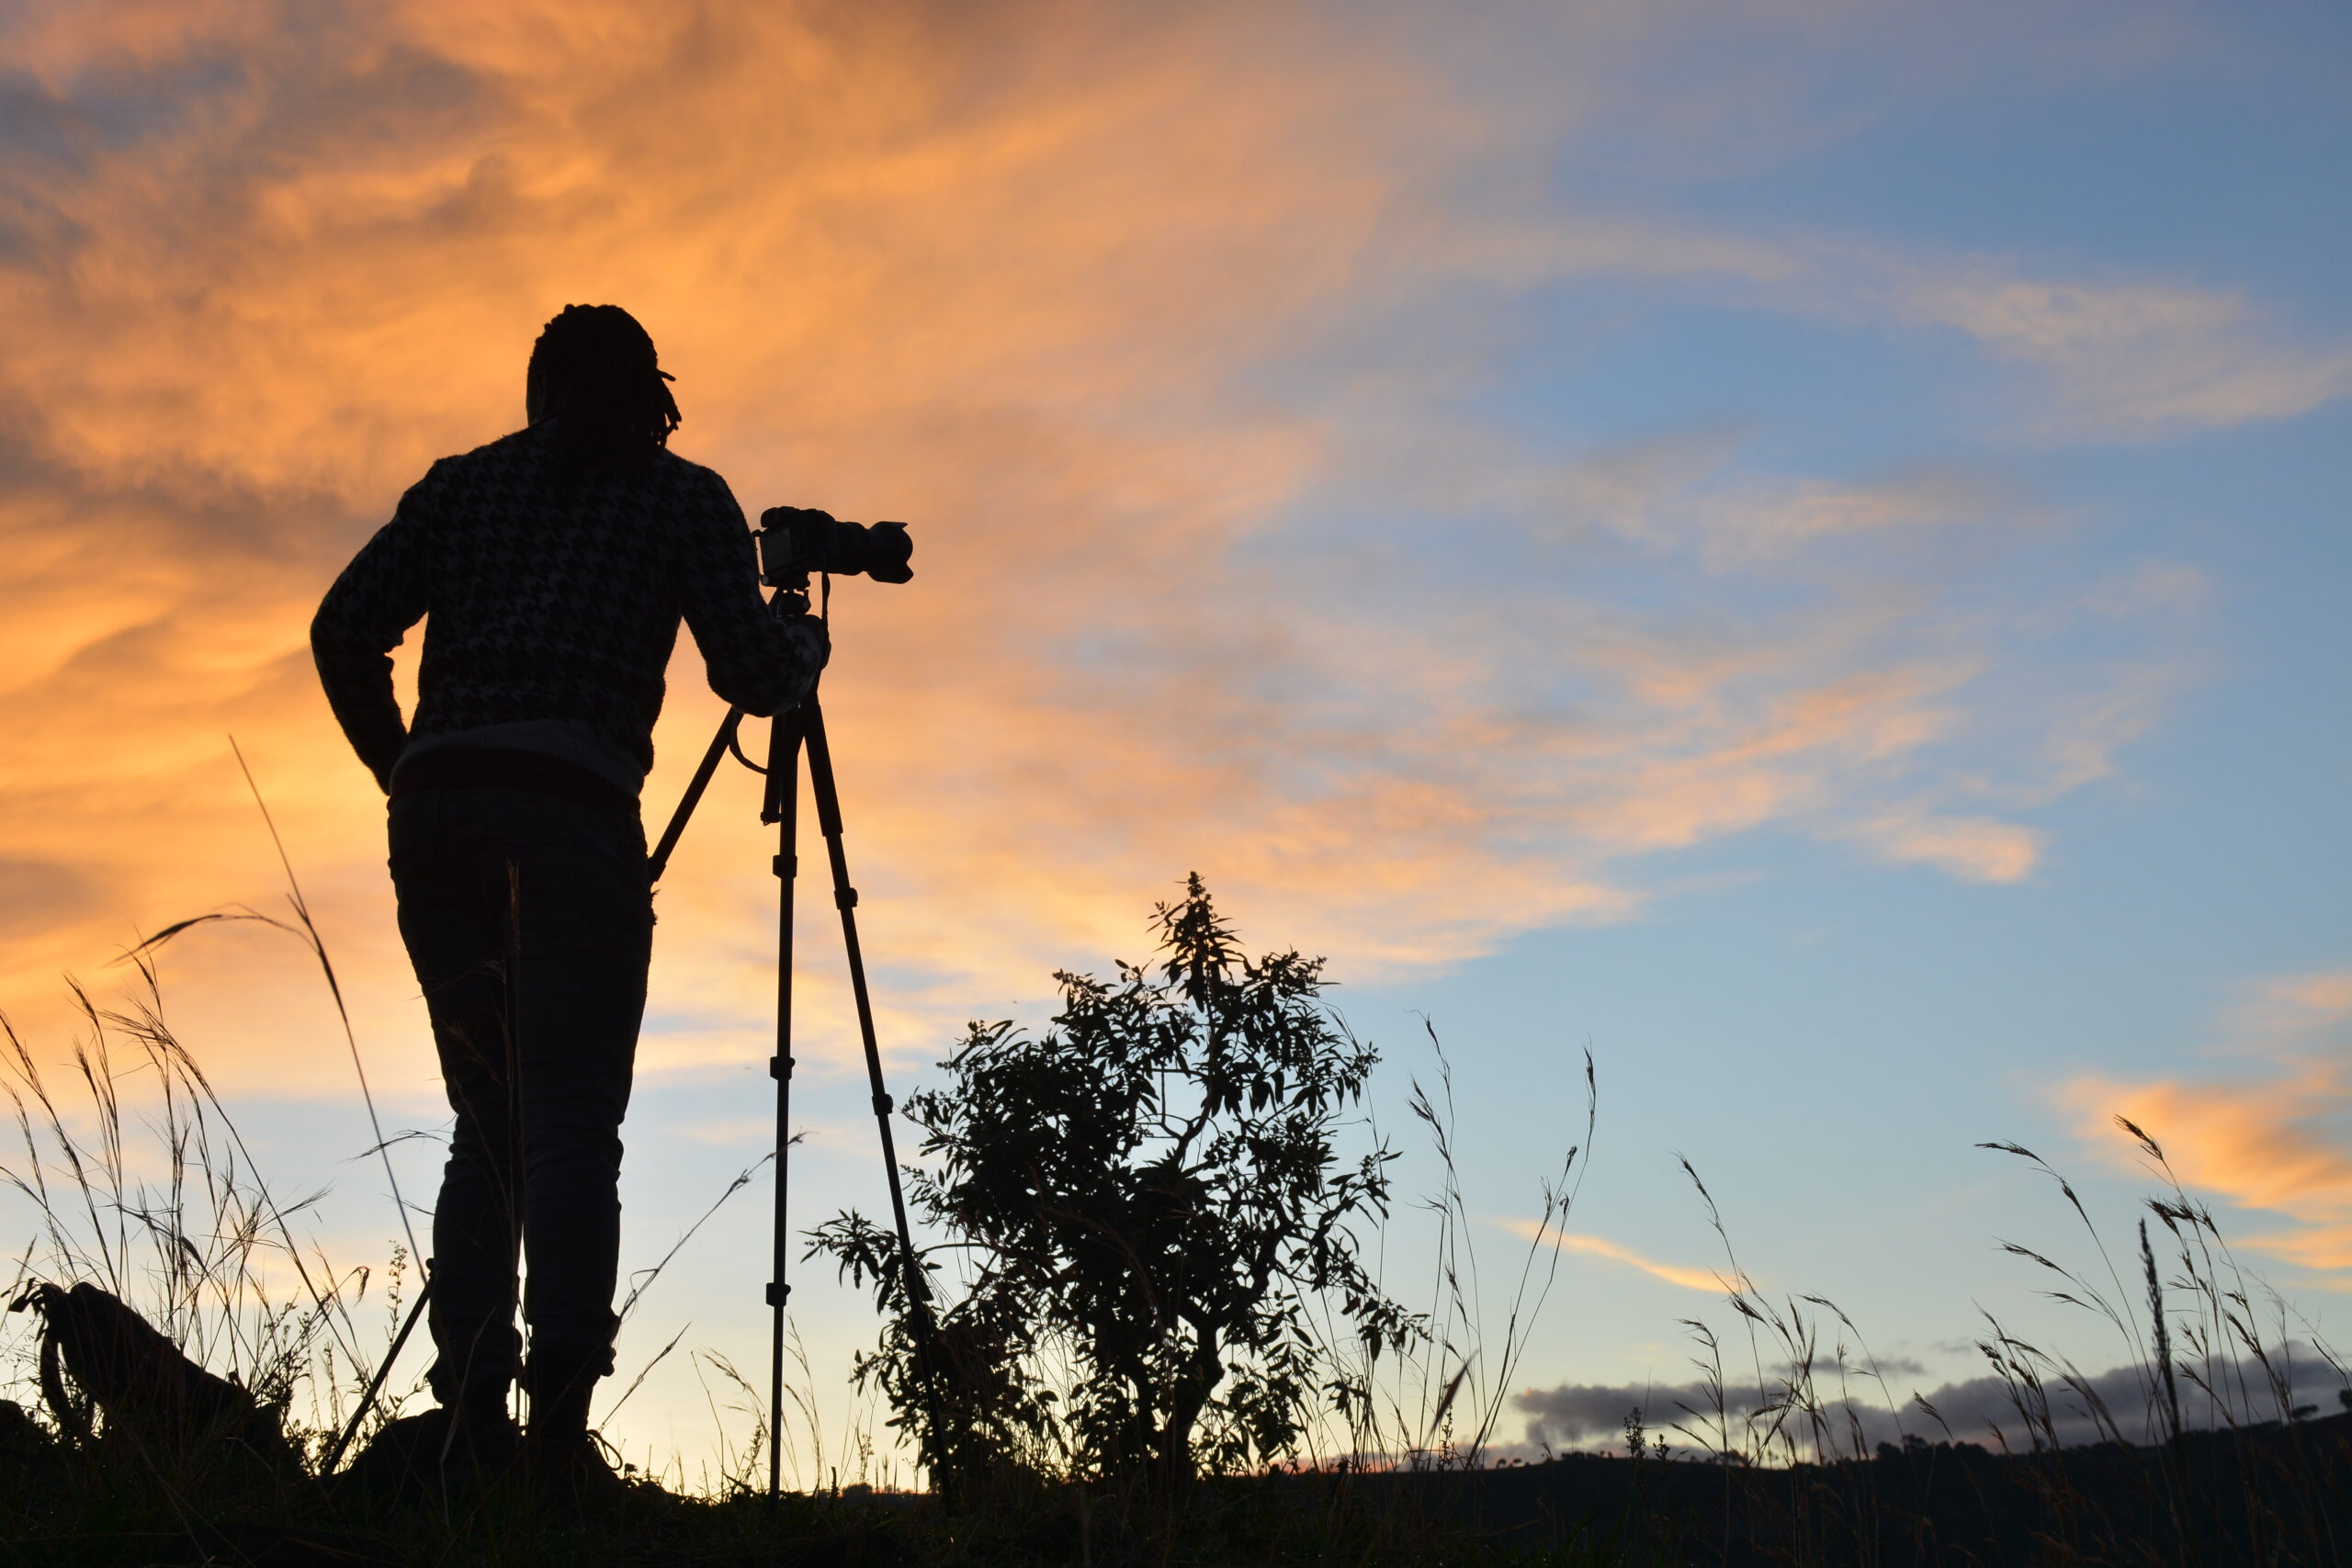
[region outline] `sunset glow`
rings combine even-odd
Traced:
[[[426,466],[517,427],[532,338],[566,302],[620,302],[650,330],[685,417],[672,449],[721,472],[749,512],[786,503],[911,525],[915,581],[837,584],[827,696],[888,1059],[913,1085],[970,1018],[1042,1021],[1054,971],[1148,957],[1147,915],[1197,870],[1253,944],[1327,953],[1349,1021],[1424,1077],[1423,1012],[1456,1056],[1479,1213],[1519,1214],[1582,1115],[1580,1050],[1599,1059],[1602,1126],[1532,1380],[1684,1379],[1678,1329],[1717,1246],[1671,1156],[1690,1154],[1766,1287],[1828,1292],[1945,1377],[1968,1373],[1969,1296],[2026,1286],[1991,1251],[2044,1196],[1970,1145],[2012,1135],[2073,1165],[2118,1226],[2145,1183],[2109,1118],[2142,1123],[2296,1302],[2332,1304],[2352,1268],[2346,463],[2352,305],[2341,284],[2346,42],[2339,18],[2262,21],[2218,6],[1868,6],[620,5],[614,0],[38,4],[0,19],[0,1012],[44,1061],[75,1036],[66,974],[106,994],[145,934],[207,909],[282,909],[282,869],[231,746],[242,749],[344,981],[360,1048],[397,1127],[447,1120],[384,871],[383,802],[321,697],[305,632],[324,588]],[[729,767],[665,878],[630,1141],[624,1269],[656,1257],[764,1145],[775,896],[753,780]],[[379,1261],[398,1235],[336,1018],[308,954],[277,931],[225,923],[183,935],[158,957],[170,1015],[288,1188],[333,1187],[322,1224],[342,1253]],[[805,897],[806,1221],[877,1201],[852,1015],[823,897]],[[623,1339],[630,1371],[675,1332],[758,1359],[764,1264],[712,1231]],[[657,830],[723,710],[682,637],[644,802]],[[682,1350],[622,1424],[639,1449],[702,1454],[712,1419]],[[828,1380],[872,1337],[865,1303],[808,1266],[803,1325]],[[422,1139],[398,1156],[408,1201],[428,1205],[437,1154]]]

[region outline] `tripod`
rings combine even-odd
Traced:
[[[764,1294],[772,1314],[768,1493],[772,1509],[780,1496],[780,1432],[789,1233],[786,1213],[792,1054],[794,922],[799,764],[804,750],[820,835],[825,840],[897,1234],[899,1265],[935,1450],[931,1457],[934,1485],[944,1492],[952,1486],[929,1287],[910,1237],[890,1119],[895,1103],[885,1087],[855,915],[858,896],[849,878],[838,793],[820,706],[814,686],[799,705],[774,716],[765,766],[752,761],[740,746],[741,708],[729,710],[702,759],[649,861],[650,880],[657,883],[721,760],[728,755],[765,777],[761,821],[778,827],[778,851],[771,864],[779,885],[776,1050],[767,1065],[776,1090],[775,1190],[773,1229],[773,1276]],[[779,608],[802,614],[808,609],[805,574],[775,595]]]

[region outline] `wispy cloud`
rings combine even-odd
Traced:
[[[1725,1287],[1721,1277],[1712,1271],[1658,1262],[1618,1243],[1601,1237],[1563,1231],[1524,1219],[1507,1219],[1495,1222],[1502,1228],[1532,1242],[1584,1256],[1597,1257],[1634,1269],[1652,1277],[1686,1289],[1718,1294],[1724,1294]]]
[[[1740,234],[1684,221],[1582,214],[1555,231],[1521,221],[1498,226],[1454,255],[1458,265],[1515,280],[1632,279],[1762,310],[1829,319],[1869,333],[1951,333],[1988,363],[2014,367],[2028,378],[2014,389],[2009,431],[2052,440],[2138,440],[2296,416],[2352,393],[2352,343],[2311,339],[2239,292],[2143,276],[2071,276],[2014,257],[1914,248],[1849,235]]]
[[[2055,1090],[2060,1103],[2076,1117],[2081,1136],[2119,1162],[2132,1163],[2139,1152],[2111,1120],[2123,1115],[2155,1137],[2185,1184],[2245,1208],[2287,1217],[2292,1227],[2250,1235],[2245,1246],[2315,1271],[2352,1269],[2352,1092],[2346,1046],[2352,1046],[2352,969],[2284,976],[2256,987],[2234,1017],[2236,1048],[2267,1059],[2258,1072],[2202,1078],[2129,1079],[2089,1074],[2066,1080]]]
[[[1996,355],[2034,367],[2049,376],[2056,401],[2052,421],[2057,433],[2146,436],[2180,429],[2222,427],[2296,415],[2352,392],[2352,345],[2298,343],[2242,298],[2209,289],[2133,281],[2101,283],[2032,277],[1987,263],[1955,272],[1922,267],[1897,287],[1902,307],[1921,322],[1963,331]]]
[[[1853,824],[1846,833],[1883,860],[1900,864],[1925,864],[1967,880],[1990,883],[2009,883],[2022,880],[2031,873],[2041,852],[2043,836],[2031,829],[1989,817],[1953,817],[1928,811],[1907,812],[1899,809]]]
[[[1986,477],[1928,468],[1879,478],[1746,471],[1737,434],[1675,432],[1566,459],[1459,413],[1458,392],[1487,377],[1503,292],[1619,276],[1804,314],[1852,309],[1891,332],[1940,321],[2057,378],[2106,386],[2150,344],[2258,340],[2253,307],[2025,294],[1968,265],[1516,202],[1511,220],[1464,220],[1464,193],[1501,188],[1614,90],[1598,69],[1563,84],[1543,125],[1521,124],[1385,32],[1237,7],[820,7],[683,11],[517,4],[22,9],[13,16],[0,292],[17,326],[0,350],[0,579],[12,612],[1,631],[0,898],[48,915],[0,930],[0,998],[20,1006],[139,928],[272,890],[271,861],[221,737],[245,742],[375,1029],[413,1039],[417,1008],[388,918],[376,801],[314,692],[301,634],[323,584],[426,462],[511,426],[530,334],[565,300],[617,299],[652,327],[688,413],[678,448],[722,469],[752,505],[790,500],[917,524],[920,577],[906,590],[845,589],[831,702],[891,1043],[922,1045],[983,996],[1088,953],[1134,955],[1151,891],[1200,868],[1257,933],[1335,953],[1357,976],[1458,962],[1534,925],[1621,919],[1644,904],[1643,859],[1771,825],[1989,883],[2030,875],[2041,830],[2011,819],[2043,759],[1986,727],[2109,689],[2103,671],[2037,667],[2030,700],[1996,702],[2006,626],[1944,603],[1930,557],[1871,552],[2041,524]],[[770,888],[742,788],[721,784],[664,887],[656,1071],[756,1051]],[[266,941],[224,933],[183,979],[231,1057],[300,1075],[317,1019],[244,1001],[289,983]],[[717,715],[688,654],[676,668],[649,806],[664,807]],[[2187,409],[2288,406],[2211,389],[2162,394]],[[811,999],[812,1052],[847,1038],[821,992]]]

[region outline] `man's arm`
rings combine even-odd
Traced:
[[[352,748],[388,794],[390,772],[406,742],[406,730],[394,692],[390,651],[427,611],[427,535],[424,518],[433,475],[405,494],[392,520],[373,536],[330,588],[311,626],[311,647],[325,695]]]
[[[794,705],[810,690],[829,654],[820,622],[808,615],[778,620],[760,595],[756,555],[743,513],[722,480],[711,474],[708,503],[697,508],[682,556],[680,585],[683,612],[704,660],[711,689],[732,705],[754,716],[766,716]]]

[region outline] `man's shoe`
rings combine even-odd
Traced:
[[[502,1397],[496,1406],[461,1406],[455,1414],[449,1439],[443,1450],[439,1466],[445,1495],[473,1495],[516,1475],[522,1459],[523,1433]]]
[[[468,1414],[439,1406],[390,1421],[334,1481],[337,1492],[361,1495],[376,1506],[400,1506],[479,1494],[514,1472],[521,1457],[522,1437],[518,1427],[503,1409]]]
[[[565,1434],[533,1434],[525,1440],[523,1464],[533,1498],[543,1506],[575,1513],[599,1513],[615,1511],[628,1503],[631,1493],[627,1482],[614,1470],[598,1438],[583,1431]]]

